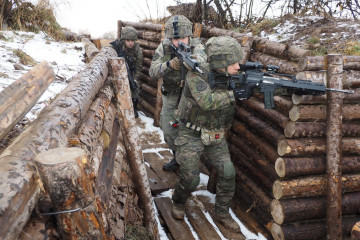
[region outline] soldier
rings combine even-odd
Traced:
[[[227,84],[229,79],[229,75],[237,74],[240,69],[239,62],[242,58],[242,51],[240,45],[234,38],[222,36],[210,38],[206,44],[205,50],[208,59],[208,63],[204,63],[200,66],[206,74],[201,75],[194,71],[189,72],[186,79],[182,95],[175,118],[180,122],[178,136],[174,142],[176,146],[176,159],[180,166],[180,175],[173,194],[172,199],[174,204],[171,214],[176,219],[184,219],[184,214],[185,202],[199,183],[200,179],[199,161],[201,154],[205,154],[217,171],[218,177],[216,188],[215,220],[222,224],[226,228],[236,232],[240,231],[239,225],[233,220],[229,213],[229,206],[235,190],[235,170],[230,158],[228,147],[224,138],[225,130],[229,127],[233,120],[235,109],[235,98],[248,99],[251,95],[251,90],[242,92],[240,96],[232,90],[230,90]],[[212,90],[209,84],[209,77],[215,77],[215,82],[223,83],[217,85]]]
[[[116,51],[119,57],[124,57],[126,61],[128,68],[128,74],[130,74],[129,79],[132,78],[134,82],[130,82],[131,92],[132,99],[133,103],[135,117],[137,118],[139,117],[137,109],[138,97],[140,92],[140,88],[138,86],[137,81],[141,72],[143,56],[142,54],[142,50],[137,42],[136,43],[137,37],[137,33],[136,29],[130,26],[125,26],[122,30],[121,38],[114,41],[110,43]]]
[[[192,32],[192,24],[185,16],[180,15],[178,16],[173,16],[165,23],[165,35],[166,39],[159,45],[154,54],[149,72],[150,77],[156,79],[163,78],[162,93],[163,106],[162,108],[160,120],[160,126],[164,133],[164,137],[166,142],[173,151],[174,157],[167,163],[163,165],[163,169],[167,171],[172,171],[178,168],[178,164],[175,158],[175,151],[174,140],[177,136],[177,129],[174,117],[174,112],[177,107],[179,97],[181,93],[181,68],[179,60],[172,52],[172,45],[178,48],[178,42],[181,42],[190,46],[191,50],[198,62],[205,61],[206,63],[206,55],[204,51],[204,46],[198,38],[191,38]]]

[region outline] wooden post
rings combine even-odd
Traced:
[[[86,156],[85,151],[79,148],[56,148],[41,153],[36,156],[35,161],[40,177],[46,191],[49,192],[54,209],[53,213],[57,219],[58,229],[63,239],[111,239],[107,236],[105,227],[107,224],[105,215],[96,198],[93,187],[94,183],[93,172]]]
[[[343,104],[342,97],[342,93],[328,92],[327,115],[327,139],[326,143],[327,145],[326,149],[327,161],[327,239],[331,240],[342,239],[342,211],[341,207],[342,203],[342,172],[341,168],[342,148],[342,108]],[[325,61],[327,64],[327,86],[331,88],[342,89],[343,69],[343,59],[342,55],[331,54],[326,57]]]
[[[154,116],[154,126],[159,127],[160,125],[160,117],[162,106],[162,95],[161,88],[163,81],[163,79],[161,78],[159,79],[158,80],[157,93],[156,98],[156,102]]]
[[[121,20],[118,20],[117,25],[117,38],[120,39],[121,38],[121,34],[123,23]]]
[[[194,26],[193,37],[195,38],[199,38],[201,37],[201,33],[203,25],[200,23],[195,23]]]
[[[138,135],[137,130],[132,103],[128,78],[124,58],[109,58],[109,69],[111,69],[111,76],[114,88],[116,94],[118,115],[122,133],[129,161],[129,165],[131,169],[139,200],[141,206],[144,211],[144,219],[145,227],[153,234],[154,238],[158,239],[158,232],[154,209],[153,208],[153,201],[145,165],[141,148],[140,139]]]

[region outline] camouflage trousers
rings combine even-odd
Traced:
[[[178,135],[178,127],[174,128],[175,127],[171,126],[169,122],[174,122],[176,121],[174,117],[174,112],[176,108],[178,96],[178,92],[173,94],[165,95],[162,96],[163,104],[160,117],[160,128],[162,129],[164,136],[165,141],[168,145],[170,149],[175,150],[174,140]]]
[[[180,126],[178,135],[180,136],[175,139],[176,151],[176,159],[180,166],[180,176],[175,188],[172,198],[175,203],[185,203],[187,199],[195,189],[199,183],[200,179],[199,174],[200,174],[199,165],[200,157],[202,153],[206,155],[217,171],[218,177],[216,185],[217,195],[216,193],[215,212],[217,214],[223,214],[228,213],[231,200],[234,194],[235,188],[235,170],[230,158],[229,150],[225,139],[218,143],[206,146],[202,142],[200,133],[193,130],[189,129],[184,126]]]
[[[136,89],[131,91],[131,95],[132,99],[138,99],[141,89],[140,91],[140,87],[137,81],[138,80],[133,80],[136,82],[137,86],[137,87]]]

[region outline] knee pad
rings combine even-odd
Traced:
[[[232,162],[230,161],[225,163],[224,162],[223,168],[224,166],[223,178],[228,179],[234,178],[236,173],[235,174],[235,169]]]
[[[200,179],[199,175],[191,179],[191,181],[188,186],[188,190],[192,192],[194,190],[195,190],[199,183],[200,183]]]

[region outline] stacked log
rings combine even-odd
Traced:
[[[143,53],[143,66],[142,71],[138,80],[139,86],[141,90],[139,98],[139,108],[147,115],[154,118],[154,126],[160,126],[160,114],[162,105],[161,90],[161,84],[158,84],[159,80],[150,78],[149,75],[149,69],[151,65],[152,58],[154,54],[156,49],[163,39],[163,25],[161,24],[140,23],[123,21],[118,21],[118,26],[124,27],[127,26],[131,26],[137,29],[138,33],[138,39],[137,41],[142,49]],[[121,37],[121,28],[119,28],[118,33]]]

